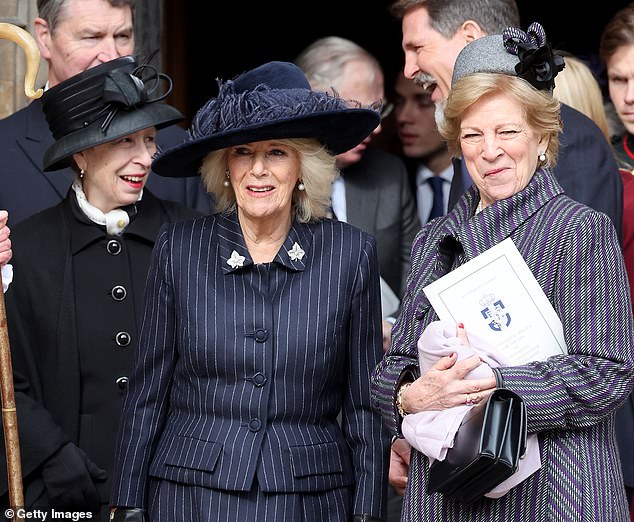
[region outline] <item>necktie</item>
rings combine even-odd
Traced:
[[[428,222],[434,218],[444,215],[443,181],[442,177],[436,176],[432,176],[426,179],[433,191],[433,204],[428,218]]]

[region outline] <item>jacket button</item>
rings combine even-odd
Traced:
[[[256,418],[250,420],[249,425],[249,430],[253,432],[256,432],[260,430],[262,426],[262,424],[260,420]]]
[[[262,343],[266,341],[268,338],[268,331],[265,329],[257,329],[255,333],[255,338],[256,342]]]
[[[115,340],[117,345],[121,347],[124,347],[129,345],[131,341],[131,337],[129,333],[124,331],[123,331],[116,333]]]
[[[121,245],[119,241],[114,239],[108,241],[106,248],[109,254],[114,255],[118,255],[121,251]]]
[[[254,375],[253,380],[254,384],[258,387],[261,387],[266,383],[267,379],[262,373],[258,373]]]
[[[112,288],[111,293],[112,298],[116,301],[121,301],[125,299],[127,294],[127,293],[126,289],[122,286],[121,285],[117,285]]]
[[[127,388],[128,380],[129,380],[128,377],[124,377],[126,376],[117,378],[115,382],[120,390],[124,390]]]

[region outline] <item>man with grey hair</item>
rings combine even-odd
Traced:
[[[508,26],[520,26],[520,14],[515,0],[397,0],[390,5],[391,14],[402,21],[402,46],[405,57],[404,74],[428,90],[437,106],[437,115],[442,114],[442,107],[449,94],[455,61],[461,50],[473,40],[492,34],[501,34]],[[560,153],[554,173],[568,196],[610,216],[620,239],[622,212],[622,185],[617,165],[609,146],[596,124],[579,112],[562,104],[561,115],[564,130],[560,138]],[[410,447],[403,439],[396,439],[392,447],[389,482],[403,495],[407,481]],[[455,159],[448,207],[450,210],[472,182],[462,161]]]
[[[39,17],[35,18],[33,25],[41,56],[48,64],[47,88],[96,65],[134,52],[134,18],[135,0],[37,0]],[[0,168],[0,208],[8,209],[10,222],[14,225],[32,214],[58,203],[65,197],[74,178],[74,173],[69,169],[56,172],[43,172],[42,160],[43,153],[54,141],[43,113],[41,100],[36,100],[0,122],[0,153],[2,157]],[[180,202],[204,212],[210,212],[212,203],[199,178],[167,178],[151,174],[147,187],[157,197]],[[184,141],[185,131],[175,124],[158,132],[157,138],[159,150]]]
[[[336,163],[342,175],[333,182],[332,204],[335,217],[376,236],[382,287],[384,349],[389,345],[393,314],[398,308],[388,310],[388,301],[397,305],[404,292],[410,260],[411,245],[420,225],[417,214],[415,198],[409,184],[406,166],[399,157],[370,144],[372,138],[383,129],[380,123],[364,141],[352,149],[336,156]],[[385,96],[383,71],[377,59],[368,51],[354,42],[337,36],[328,36],[315,41],[302,51],[294,62],[302,69],[314,90],[335,92],[343,99],[366,106],[382,104]],[[386,116],[386,106],[382,113]]]

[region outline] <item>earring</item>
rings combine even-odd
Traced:
[[[538,158],[541,162],[545,162],[546,160],[546,155],[543,151],[538,157]]]
[[[223,182],[223,184],[225,187],[229,187],[230,186],[230,182],[229,180],[230,176],[230,172],[228,168],[225,173],[226,178]]]
[[[304,191],[305,190],[305,186],[301,180],[297,186],[298,190],[300,191]]]
[[[83,179],[85,171],[83,168],[81,169],[80,170],[80,176],[79,174],[80,179]]]

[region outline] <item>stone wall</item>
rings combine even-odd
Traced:
[[[25,54],[22,48],[13,42],[2,39],[0,43],[0,118],[7,116],[27,104],[30,100],[26,96],[24,90],[25,62]],[[36,0],[0,0],[0,22],[15,24],[33,34],[32,27],[32,22],[37,13]],[[43,86],[46,80],[46,63],[41,61],[36,87]]]

